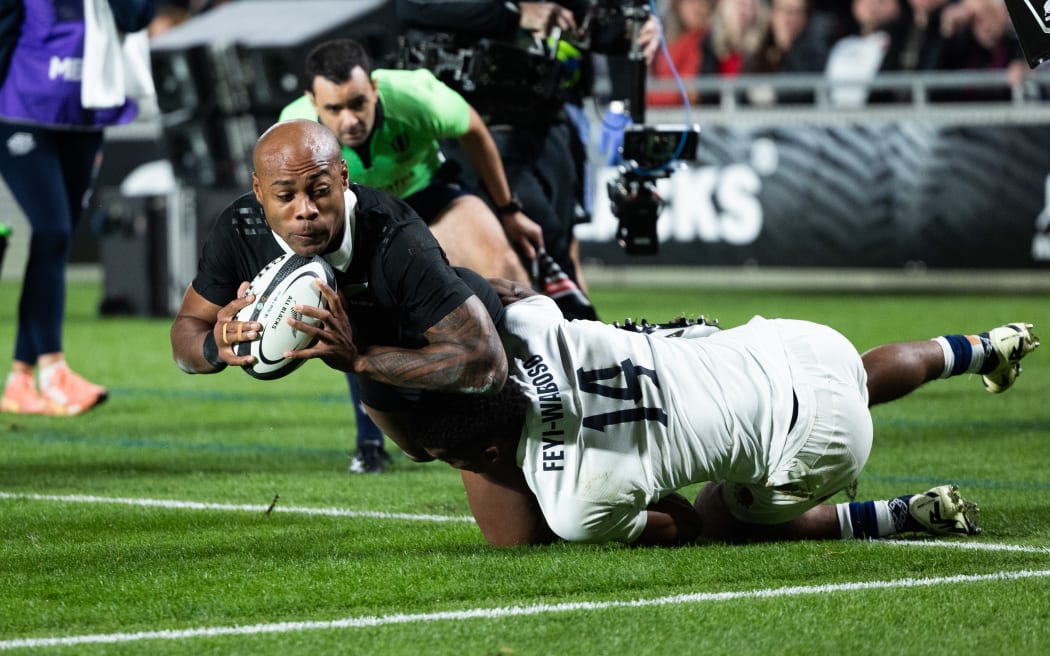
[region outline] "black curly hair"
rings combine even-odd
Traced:
[[[348,81],[354,68],[361,67],[366,74],[370,76],[372,71],[370,58],[362,45],[355,41],[348,39],[338,39],[321,43],[309,52],[305,61],[305,79],[308,90],[313,91],[313,80],[319,76],[336,84],[342,84]]]
[[[520,436],[530,402],[523,389],[513,380],[509,379],[497,394],[474,394],[429,392],[423,395],[414,409],[412,421],[413,436],[423,448],[431,449],[438,448],[453,452],[461,451],[470,446]]]

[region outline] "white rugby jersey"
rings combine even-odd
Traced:
[[[515,380],[525,389],[532,402],[518,451],[518,461],[549,525],[561,538],[572,541],[634,541],[645,527],[647,505],[684,486],[708,480],[763,483],[783,452],[793,410],[792,381],[786,355],[772,323],[757,317],[746,325],[699,339],[667,338],[633,333],[597,321],[564,321],[554,301],[544,296],[531,296],[507,307],[504,342]]]

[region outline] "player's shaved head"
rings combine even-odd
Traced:
[[[271,127],[258,139],[253,154],[253,193],[262,206],[270,228],[297,254],[308,257],[323,254],[341,247],[347,221],[345,199],[348,182],[347,167],[341,156],[341,148],[334,134],[322,124],[307,120],[293,120],[279,123]]]
[[[296,119],[278,123],[272,126],[261,135],[256,144],[253,153],[253,167],[257,172],[264,173],[274,170],[290,158],[305,157],[316,162],[337,162],[341,160],[340,144],[333,133],[325,126],[317,122],[304,119]]]

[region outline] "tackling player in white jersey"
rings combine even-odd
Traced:
[[[630,332],[594,321],[565,321],[553,302],[510,282],[492,281],[508,306],[503,339],[513,377],[498,397],[449,396],[420,413],[420,443],[434,457],[497,482],[523,476],[547,525],[556,536],[569,541],[678,544],[705,540],[881,537],[901,531],[976,534],[976,505],[960,499],[954,485],[889,500],[822,505],[857,479],[873,444],[869,405],[897,399],[930,380],[968,372],[981,373],[990,391],[1005,391],[1020,372],[1018,361],[1040,344],[1027,323],[1011,323],[980,335],[947,335],[933,340],[885,345],[860,355],[844,337],[828,327],[804,321],[754,319],[747,324],[700,339],[672,338]],[[709,481],[693,505],[677,494],[676,489]]]

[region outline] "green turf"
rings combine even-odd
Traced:
[[[953,481],[981,504],[984,533],[974,540],[946,539],[933,546],[840,542],[664,549],[571,545],[503,550],[489,548],[469,521],[434,522],[402,517],[320,516],[286,512],[297,507],[467,517],[468,511],[456,472],[440,464],[416,464],[396,455],[388,475],[361,477],[346,474],[354,428],[344,378],[314,361],[283,381],[258,382],[236,370],[213,376],[182,375],[170,360],[167,319],[97,318],[98,286],[74,285],[70,290],[65,342],[72,367],[111,388],[111,400],[82,418],[0,416],[0,494],[22,496],[0,498],[0,650],[14,640],[269,625],[272,632],[36,647],[35,652],[81,654],[587,654],[853,654],[1038,653],[1050,643],[1050,477],[1046,453],[1050,438],[1050,351],[1032,355],[1016,388],[1001,397],[984,393],[976,376],[938,382],[901,401],[874,409],[876,444],[859,489],[862,497],[881,498]],[[863,350],[883,342],[983,330],[1007,321],[1028,320],[1050,332],[1050,307],[1041,296],[902,295],[691,290],[594,289],[593,298],[604,320],[666,320],[678,314],[715,316],[727,327],[758,314],[812,319],[834,325]],[[60,495],[252,505],[254,510],[185,509],[55,500]],[[18,285],[0,286],[0,345],[12,345]],[[944,548],[943,543],[1028,546],[1028,552]],[[855,583],[899,582],[892,587],[856,589]],[[1036,573],[1025,579],[987,578],[1021,572]],[[493,611],[497,616],[462,616],[467,611]],[[461,613],[445,619],[424,616],[440,612]],[[278,494],[278,511],[263,513]]]

